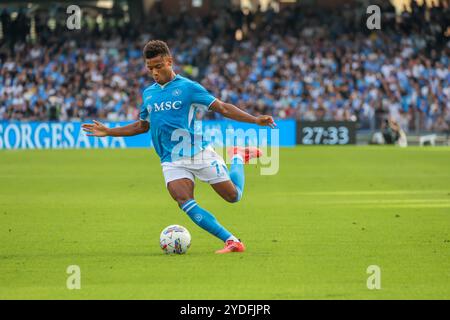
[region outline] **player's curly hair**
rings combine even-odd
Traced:
[[[145,59],[151,59],[160,55],[165,56],[171,56],[171,54],[170,50],[168,46],[164,41],[158,40],[151,40],[146,44],[144,48],[143,53]]]

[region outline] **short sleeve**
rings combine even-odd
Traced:
[[[146,91],[144,91],[142,95],[142,101],[143,101],[141,106],[140,109],[139,119],[142,121],[145,121],[150,122],[150,115],[148,107],[149,101],[151,97],[146,94]]]
[[[194,104],[207,110],[208,110],[216,99],[213,95],[208,92],[203,86],[196,82],[193,82],[191,87],[192,97],[192,104]]]
[[[139,118],[141,121],[145,121],[150,122],[148,108],[147,110],[146,104],[145,102],[141,105]]]

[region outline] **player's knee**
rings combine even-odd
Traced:
[[[239,192],[235,189],[232,191],[227,192],[224,196],[224,198],[227,202],[234,203],[238,202],[240,199]]]

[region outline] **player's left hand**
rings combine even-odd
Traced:
[[[257,124],[261,126],[268,126],[272,128],[273,129],[277,126],[272,117],[267,115],[260,115],[262,116],[258,116],[256,120],[256,124]]]

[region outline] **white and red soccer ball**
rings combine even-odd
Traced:
[[[167,254],[185,254],[189,248],[191,244],[191,236],[188,230],[182,226],[176,225],[172,225],[167,227],[161,232],[160,239],[160,245],[162,250]]]

